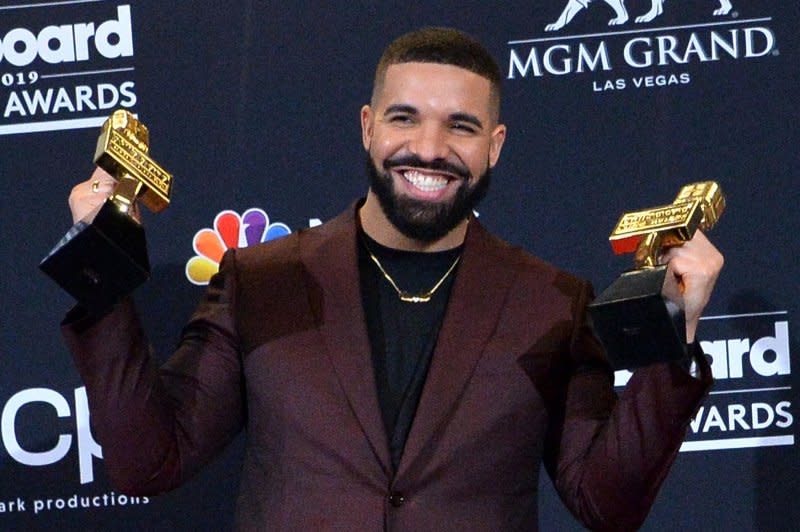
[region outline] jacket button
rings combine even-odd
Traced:
[[[391,505],[396,508],[400,507],[404,504],[405,500],[404,496],[398,493],[393,493],[388,496],[388,500]]]

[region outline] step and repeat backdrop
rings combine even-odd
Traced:
[[[0,410],[0,530],[210,530],[231,528],[243,437],[180,490],[158,497],[132,497],[116,491],[104,474],[102,451],[91,430],[86,395],[59,333],[59,323],[73,301],[38,270],[38,263],[71,225],[66,199],[73,185],[89,176],[100,124],[116,108],[131,110],[150,128],[151,156],[175,175],[172,205],[159,215],[144,213],[153,277],[135,293],[157,357],[166,359],[225,248],[253,245],[329,219],[366,191],[358,109],[369,100],[374,65],[385,45],[395,36],[424,25],[451,25],[475,35],[493,52],[505,76],[502,118],[509,136],[487,198],[478,209],[481,222],[506,239],[593,282],[599,291],[630,266],[631,257],[614,257],[606,239],[621,213],[670,203],[682,184],[716,179],[728,197],[728,208],[711,237],[726,256],[726,265],[699,331],[717,379],[712,393],[689,426],[687,439],[646,523],[644,530],[791,530],[800,523],[798,470],[800,245],[800,149],[798,3],[775,1],[554,0],[397,2],[180,2],[90,0],[5,2],[0,5],[0,175],[2,179]],[[580,530],[543,476],[541,524],[543,530]],[[620,392],[628,375],[617,373]]]

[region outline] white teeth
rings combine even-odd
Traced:
[[[448,181],[445,177],[427,175],[415,170],[410,170],[403,173],[403,177],[416,188],[424,192],[434,192],[442,189],[447,185]]]

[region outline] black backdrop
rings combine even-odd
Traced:
[[[373,68],[383,47],[395,36],[423,25],[452,25],[474,34],[491,49],[507,76],[502,114],[510,133],[488,197],[479,209],[482,222],[505,238],[604,287],[629,264],[630,257],[614,257],[605,239],[622,211],[669,203],[683,183],[711,179],[721,182],[730,206],[712,237],[728,260],[700,332],[718,378],[714,392],[691,425],[687,441],[644,529],[789,530],[798,523],[797,377],[792,376],[792,352],[798,353],[798,163],[798,5],[794,2],[736,0],[729,14],[714,16],[717,1],[665,2],[663,15],[645,24],[633,21],[650,9],[650,0],[627,0],[628,23],[608,27],[614,11],[604,2],[594,2],[559,31],[544,31],[558,17],[568,0],[496,2],[327,2],[320,5],[266,2],[185,2],[173,7],[151,0],[124,3],[104,0],[43,2],[6,0],[0,9],[0,173],[4,187],[0,249],[2,295],[0,529],[59,528],[86,530],[227,528],[231,524],[241,440],[181,490],[158,498],[130,499],[115,492],[106,479],[87,422],[81,386],[57,327],[71,300],[37,270],[37,263],[70,225],[65,200],[72,185],[88,176],[100,121],[115,107],[129,107],[151,128],[151,154],[176,176],[173,205],[159,216],[145,215],[154,276],[136,293],[158,357],[166,358],[201,291],[186,275],[195,233],[212,226],[217,213],[257,208],[293,229],[330,218],[366,190],[357,113],[369,96]],[[544,479],[542,530],[578,529]]]

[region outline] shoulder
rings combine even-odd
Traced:
[[[592,289],[587,281],[489,233],[479,226],[477,234],[469,238],[468,243],[473,246],[471,253],[484,253],[482,261],[483,275],[472,275],[476,285],[482,287],[488,283],[496,282],[507,286],[503,293],[502,312],[494,333],[496,341],[519,347],[527,352],[542,355],[541,362],[563,369],[576,361],[576,346],[580,345],[581,360],[598,356],[601,352],[586,333],[585,308],[592,296]],[[552,372],[546,371],[541,374],[550,377]],[[465,258],[469,248],[465,247]]]
[[[319,320],[319,297],[308,269],[308,255],[320,255],[315,251],[310,252],[322,242],[336,247],[343,234],[347,234],[347,221],[337,217],[330,222],[317,227],[301,230],[272,241],[253,246],[231,250],[225,255],[219,275],[219,279],[230,279],[229,292],[233,301],[232,312],[241,339],[243,351],[247,352],[268,340],[313,327]]]
[[[346,237],[353,231],[354,223],[354,217],[352,208],[338,215],[329,221],[315,227],[301,229],[283,237],[256,245],[235,250],[235,259],[237,274],[239,278],[255,275],[268,277],[278,271],[299,267],[305,250],[326,242],[333,241]]]
[[[479,252],[490,256],[493,269],[507,275],[513,275],[515,287],[537,287],[541,290],[554,290],[570,298],[578,297],[587,290],[591,291],[591,287],[587,281],[521,248],[506,241],[491,233],[479,224],[475,225],[473,233],[469,236],[467,244],[475,247]]]

